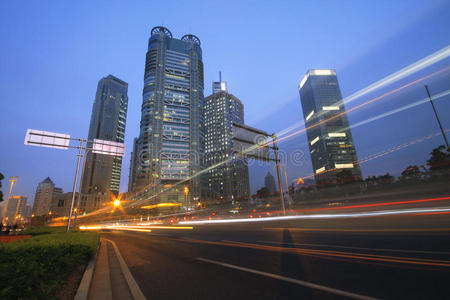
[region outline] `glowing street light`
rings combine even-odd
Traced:
[[[188,193],[189,191],[188,186],[186,186],[184,187],[185,199],[186,211],[188,211],[188,206],[189,208],[188,201]]]
[[[120,206],[120,202],[121,203],[119,199],[115,199],[113,203],[114,207],[116,207]]]

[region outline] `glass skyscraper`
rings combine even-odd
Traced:
[[[98,139],[124,143],[128,99],[127,93],[128,87],[127,83],[111,75],[109,75],[99,81],[92,111],[88,136],[88,140]],[[118,157],[88,152],[83,177],[80,210],[85,211],[90,211],[101,207],[104,201],[109,201],[110,193],[117,195],[119,191],[122,161],[122,157]],[[89,142],[88,147],[93,146]]]
[[[205,98],[205,161],[206,167],[211,167],[219,163],[219,165],[208,170],[207,173],[207,184],[208,190],[207,195],[210,200],[227,201],[248,199],[250,194],[249,187],[249,180],[247,160],[243,158],[236,158],[233,152],[233,123],[244,124],[244,107],[241,101],[227,91],[225,82],[221,81],[217,82],[213,82],[213,94]],[[221,164],[222,161],[227,161],[227,163]]]
[[[199,38],[191,34],[185,35],[179,39],[173,38],[172,33],[166,28],[158,26],[151,30],[146,57],[142,108],[141,113],[140,134],[134,152],[136,162],[133,168],[133,174],[131,178],[132,190],[139,191],[145,188],[152,193],[159,191],[160,187],[175,183],[201,171],[204,146],[203,111],[204,102],[203,95],[204,85],[202,55]],[[197,175],[189,183],[189,196],[200,197],[200,179]]]
[[[316,70],[308,71],[299,84],[299,90],[305,123],[306,131],[314,173],[317,185],[324,185],[355,181],[361,179],[361,173],[351,132],[335,70]]]

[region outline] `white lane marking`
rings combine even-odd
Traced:
[[[348,297],[356,299],[365,299],[363,300],[372,299],[377,299],[375,298],[366,296],[358,294],[337,289],[317,284],[309,282],[283,276],[271,273],[261,271],[244,267],[239,266],[212,260],[199,257],[197,260],[204,262],[222,266],[225,267],[247,272],[268,277],[292,283],[310,288],[319,290],[327,292],[334,294]]]
[[[406,209],[390,210],[386,210],[367,212],[344,213],[338,214],[312,214],[306,215],[284,216],[274,217],[252,218],[230,219],[209,220],[189,221],[182,221],[178,224],[195,224],[199,225],[204,224],[236,223],[243,222],[254,222],[277,221],[285,220],[308,219],[326,219],[349,218],[371,217],[389,215],[396,215],[413,214],[435,212],[450,212],[450,208],[446,207],[444,208],[424,208]]]
[[[118,248],[114,241],[108,239],[104,239],[107,241],[111,243],[114,249],[120,265],[123,274],[134,299],[137,300],[145,300],[146,298],[142,292],[139,286],[132,275],[129,269]]]
[[[446,255],[450,255],[450,252],[440,252],[420,250],[415,250],[395,249],[373,248],[358,247],[350,246],[344,246],[325,244],[320,244],[298,243],[286,243],[282,242],[266,241],[256,241],[260,243],[285,244],[289,245],[306,246],[328,247],[335,248],[349,249],[362,250],[380,251],[391,252],[397,252],[414,253],[431,254]]]

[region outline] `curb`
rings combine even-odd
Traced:
[[[123,274],[127,283],[129,288],[132,295],[135,300],[145,300],[146,298],[142,292],[139,286],[132,275],[128,267],[117,246],[114,241],[107,239],[102,239],[111,243],[113,247],[121,268]]]
[[[74,298],[74,300],[87,300],[92,280],[94,272],[95,272],[95,267],[98,254],[100,247],[101,240],[100,239],[96,251],[93,257],[89,262],[86,268],[81,281],[78,288]]]

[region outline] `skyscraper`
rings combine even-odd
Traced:
[[[210,167],[227,160],[227,163],[221,164],[216,167],[209,169],[207,175],[207,185],[208,189],[207,196],[213,200],[229,201],[235,199],[248,199],[250,194],[249,189],[249,180],[247,160],[243,158],[236,158],[233,152],[233,123],[244,124],[244,107],[241,101],[231,94],[227,92],[226,83],[220,80],[219,82],[213,82],[213,94],[205,98],[205,166]]]
[[[62,193],[62,189],[56,187],[52,180],[48,177],[40,183],[37,188],[34,201],[32,212],[33,216],[40,216],[47,215],[50,210],[53,199],[59,197]]]
[[[352,136],[335,70],[316,70],[308,71],[299,84],[299,90],[312,163],[317,185],[323,185],[336,183],[353,181],[361,179],[361,173]]]
[[[124,143],[126,119],[128,103],[127,91],[128,87],[127,83],[109,74],[107,77],[101,79],[98,83],[97,91],[92,110],[91,118],[88,136],[88,140],[98,139]],[[92,153],[88,151],[86,164],[84,171],[82,186],[82,199],[81,203],[85,203],[87,207],[80,207],[80,209],[91,210],[101,207],[103,202],[109,200],[109,193],[116,194],[119,192],[122,158],[113,156]],[[92,143],[88,143],[89,148]]]
[[[203,91],[204,87],[202,55],[199,38],[191,34],[185,35],[179,39],[173,38],[172,33],[166,28],[158,26],[151,30],[146,58],[140,131],[135,154],[139,158],[134,168],[133,183],[135,190],[141,190],[145,187],[152,187],[150,191],[157,192],[161,186],[174,183],[196,173],[201,170],[201,162],[204,150],[203,107]],[[189,195],[194,197],[200,195],[200,178],[196,177],[190,181]]]
[[[265,187],[269,190],[271,194],[275,193],[277,190],[275,180],[273,175],[269,172],[268,172],[265,177]]]

